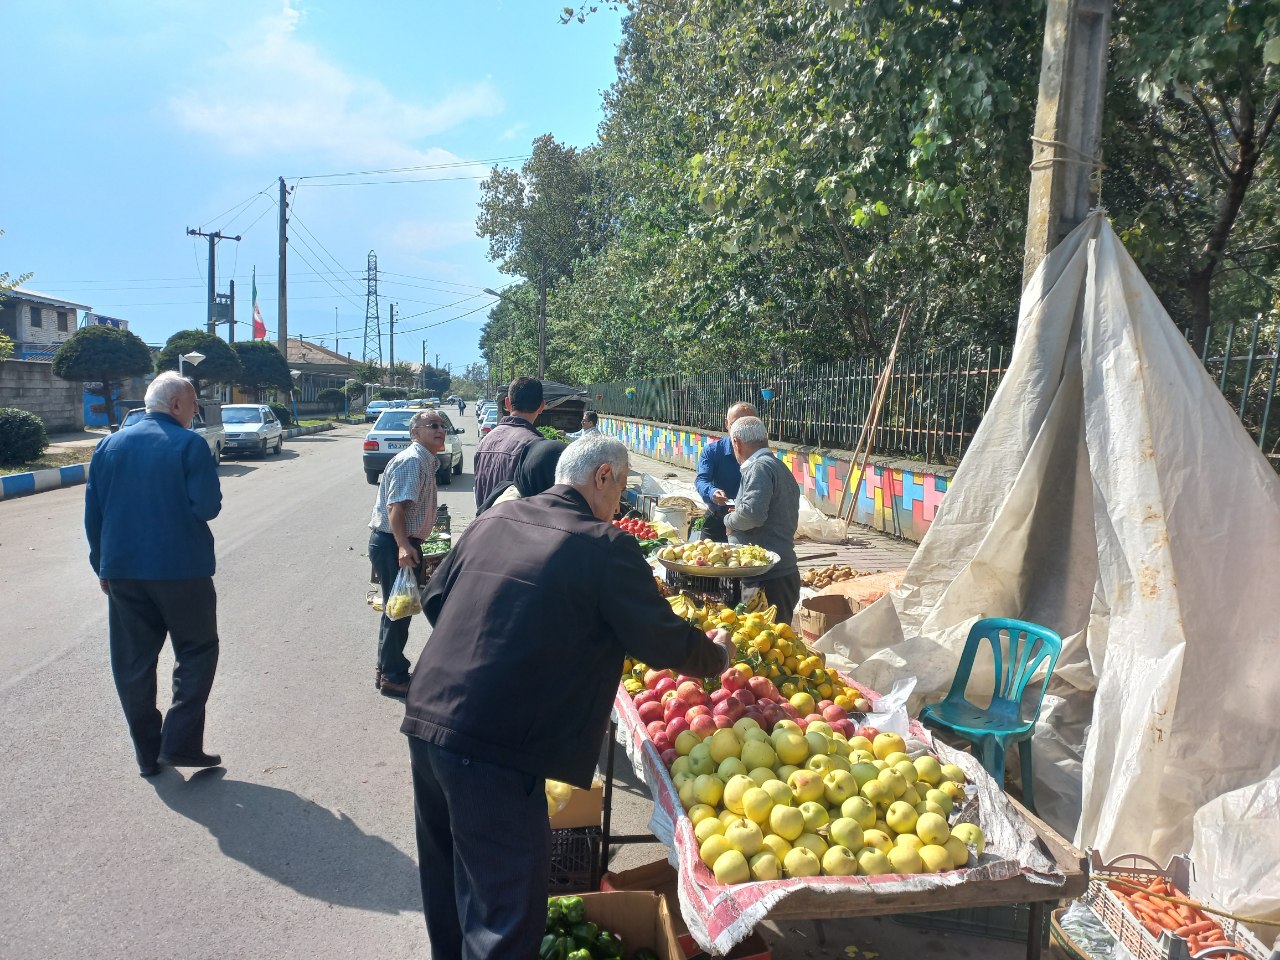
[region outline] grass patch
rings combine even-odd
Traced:
[[[316,426],[332,422],[330,419],[302,419],[295,422],[295,427],[305,427]]]
[[[0,466],[0,475],[8,475],[58,467],[69,466],[88,462],[91,458],[95,447],[89,446],[60,450],[48,451],[38,459],[11,466]]]

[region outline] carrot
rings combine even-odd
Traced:
[[[1144,927],[1151,935],[1158,940],[1162,932],[1162,928],[1156,923],[1147,919],[1142,919],[1141,922]]]
[[[1187,943],[1189,953],[1193,955],[1199,953],[1201,949],[1203,949],[1201,941],[1193,936],[1188,938]]]
[[[1217,928],[1217,924],[1211,920],[1206,920],[1195,923],[1177,927],[1174,931],[1177,935],[1182,936],[1198,935],[1207,933]]]

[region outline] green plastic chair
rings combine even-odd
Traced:
[[[943,701],[923,707],[920,718],[925,725],[949,730],[974,744],[983,767],[995,779],[1003,785],[1005,774],[1005,754],[1011,744],[1021,744],[1018,748],[1025,806],[1034,811],[1031,739],[1042,705],[1044,696],[1062,647],[1062,640],[1056,632],[1044,626],[1011,618],[988,618],[977,621],[971,628],[950,691]],[[995,678],[993,700],[987,708],[977,707],[964,697],[977,652],[984,641],[991,643]],[[1046,673],[1032,716],[1024,721],[1022,699],[1027,684],[1041,666],[1047,662]]]

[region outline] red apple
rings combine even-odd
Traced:
[[[744,715],[745,711],[745,705],[740,701],[732,697],[724,700],[713,709],[713,715],[717,717],[728,717],[730,721],[730,726]]]
[[[654,689],[661,679],[674,677],[672,671],[668,669],[662,670],[657,670],[649,669],[644,676],[644,683],[647,689]]]
[[[865,737],[867,739],[873,742],[875,738],[881,731],[874,727],[868,725],[859,727],[856,730],[856,735]]]
[[[669,768],[671,765],[679,755],[677,751],[673,748],[669,747],[661,752],[661,758],[665,766]]]
[[[807,727],[810,722],[807,717],[793,717],[794,722],[799,726],[802,732],[807,731]]]
[[[704,715],[699,715],[690,721],[690,730],[700,738],[705,739],[713,733],[718,728],[715,720],[709,713]]]
[[[773,683],[769,678],[760,676],[754,676],[748,679],[748,687],[758,700],[766,698],[774,699],[777,695],[777,691]]]
[[[724,687],[722,687],[710,694],[709,699],[710,704],[713,708],[720,703],[731,697],[733,691]]]
[[[683,674],[681,674],[675,677],[678,686],[682,685],[685,683],[693,683],[698,684],[701,688],[701,680],[702,679]]]
[[[647,689],[636,695],[633,701],[637,709],[644,704],[658,699],[657,694]]]
[[[659,720],[646,724],[646,731],[651,739],[660,733],[665,733],[666,726],[663,721]]]
[[[837,721],[832,725],[834,729],[839,730],[848,740],[856,735],[856,727],[852,720],[847,719]]]
[[[829,699],[823,699],[817,703],[816,709],[818,713],[823,713],[827,707],[833,705],[833,701]]]
[[[677,716],[667,722],[667,734],[673,741],[682,732],[690,729],[690,723],[684,716]]]
[[[783,701],[779,702],[779,706],[790,719],[798,719],[799,715],[799,710],[792,704],[788,701]]]
[[[673,678],[668,676],[659,679],[653,688],[660,696],[669,691],[674,691],[676,688],[676,684]]]
[[[663,720],[668,723],[673,719],[677,717],[683,718],[690,705],[678,696],[674,696],[663,703]]]
[[[638,711],[641,721],[646,724],[663,719],[663,705],[656,701],[652,701],[639,706]]]
[[[723,672],[721,676],[721,687],[732,692],[741,689],[746,686],[746,680],[742,673],[735,668],[731,667]]]
[[[805,716],[806,723],[811,723],[815,721],[823,721],[826,719],[819,713],[810,713]]]
[[[748,688],[743,688],[733,692],[732,696],[745,706],[755,705],[756,700],[755,696]]]
[[[665,732],[662,732],[651,738],[654,745],[660,754],[668,750],[674,749],[669,738]]]
[[[722,715],[713,716],[713,722],[717,728],[729,728],[733,726],[733,720],[726,716]]]
[[[697,704],[689,708],[685,715],[685,719],[692,723],[695,717],[704,715],[708,717],[712,715],[711,707],[705,704]]]
[[[847,719],[847,713],[842,707],[832,704],[824,708],[821,712],[824,719],[831,723]]]

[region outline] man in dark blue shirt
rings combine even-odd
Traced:
[[[207,523],[220,513],[221,497],[217,466],[204,438],[188,429],[198,407],[191,381],[167,371],[154,380],[144,397],[147,414],[140,422],[100,441],[92,457],[86,490],[85,525],[90,547],[90,563],[109,602],[109,638],[111,666],[142,776],[154,776],[162,765],[204,767],[220,765],[220,757],[203,751],[206,706],[218,659],[214,542]],[[156,669],[167,633],[174,648],[173,701],[163,720],[156,706]]]
[[[719,542],[728,542],[724,521],[728,511],[727,502],[737,496],[740,483],[740,469],[732,448],[730,438],[726,435],[704,446],[700,457],[695,486],[708,508],[704,516],[703,538]],[[750,403],[740,402],[730,407],[726,415],[725,431],[727,435],[736,420],[745,416],[757,417],[757,411]]]

